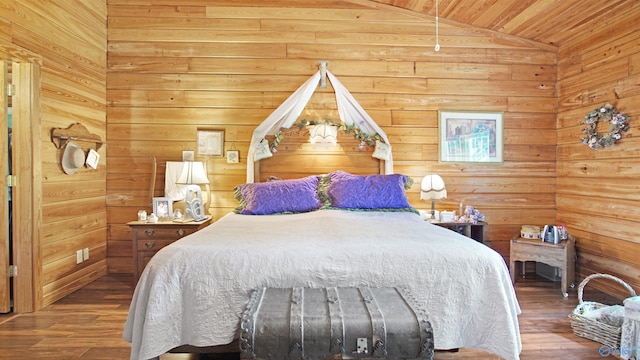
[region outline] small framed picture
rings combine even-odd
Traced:
[[[173,212],[172,205],[172,201],[170,197],[153,197],[153,212],[159,219],[166,218],[172,216]]]
[[[194,151],[192,150],[184,150],[186,151],[182,151],[182,160],[183,162],[194,161],[195,159]]]
[[[224,130],[197,129],[197,147],[198,155],[203,156],[213,156],[222,157],[224,154]]]
[[[239,151],[237,150],[228,150],[226,153],[226,154],[227,163],[238,163],[239,161]]]

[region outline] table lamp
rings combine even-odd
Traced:
[[[431,216],[430,221],[435,221],[435,207],[434,202],[435,200],[446,199],[447,193],[443,179],[439,175],[435,174],[428,174],[422,179],[421,187],[420,200],[431,200]]]
[[[185,220],[193,219],[195,221],[201,221],[206,219],[204,208],[205,204],[202,199],[200,184],[206,185],[208,191],[209,182],[203,162],[198,162],[192,161],[190,162],[185,162],[181,174],[175,184],[179,184],[188,185],[185,190]]]

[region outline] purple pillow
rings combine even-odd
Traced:
[[[330,183],[328,187],[327,192],[331,200],[331,206],[335,208],[356,209],[392,209],[411,208],[405,192],[405,184],[407,181],[407,177],[401,174],[361,176],[351,174],[341,171],[336,171],[329,174]]]
[[[285,213],[296,213],[312,211],[320,208],[322,204],[318,198],[317,191],[319,176],[310,176],[301,179],[283,180],[260,183],[252,183],[236,186],[235,191],[235,196],[239,200],[240,206],[234,210],[238,213],[249,215],[263,215]]]

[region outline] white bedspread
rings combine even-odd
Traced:
[[[144,270],[135,291],[124,331],[124,338],[132,344],[131,359],[147,359],[158,356],[179,345],[209,346],[229,343],[238,335],[239,321],[252,289],[263,287],[314,287],[335,286],[406,287],[427,311],[434,331],[436,349],[471,347],[486,350],[505,359],[519,359],[521,343],[517,316],[520,310],[505,262],[499,254],[488,247],[449,230],[425,222],[417,214],[394,212],[354,212],[334,210],[321,210],[310,213],[287,215],[254,216],[229,214],[205,229],[186,237],[159,251]]]

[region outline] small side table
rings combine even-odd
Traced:
[[[450,230],[458,232],[483,244],[485,240],[485,225],[488,223],[480,221],[481,222],[474,223],[444,222],[433,222],[433,224],[450,229]]]
[[[544,263],[548,265],[560,268],[562,273],[561,286],[561,290],[564,297],[568,297],[568,287],[574,282],[575,274],[575,238],[570,234],[568,240],[555,244],[544,242],[540,239],[525,239],[518,236],[512,239],[510,245],[510,270],[512,282],[515,284],[516,272],[516,262],[534,261]]]
[[[132,233],[133,254],[134,280],[137,284],[140,275],[149,261],[157,251],[183,237],[193,233],[209,225],[211,218],[202,221],[182,223],[170,221],[163,221],[155,223],[151,223],[144,221],[133,221],[126,224],[131,227]]]

